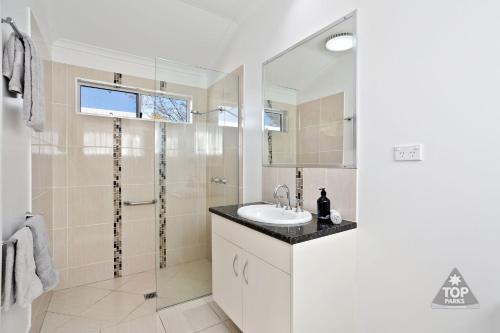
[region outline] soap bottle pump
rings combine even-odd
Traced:
[[[321,195],[319,199],[318,197],[317,204],[317,209],[318,219],[321,221],[328,221],[330,218],[330,199],[327,198],[325,188],[321,188],[318,190],[321,190]]]

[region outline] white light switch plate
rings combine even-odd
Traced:
[[[394,148],[394,160],[397,161],[422,161],[422,146],[421,144],[418,144],[414,145],[396,145]]]

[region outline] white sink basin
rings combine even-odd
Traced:
[[[285,210],[285,208],[276,208],[275,205],[267,204],[261,204],[257,205],[250,205],[239,208],[237,212],[239,216],[254,221],[262,223],[278,225],[293,225],[306,223],[312,220],[312,216],[311,213],[306,211],[302,212],[295,212],[295,210]]]

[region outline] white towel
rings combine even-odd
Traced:
[[[41,61],[34,43],[29,36],[23,34],[24,54],[25,58],[24,65],[24,79],[23,108],[26,124],[38,132],[43,131],[45,118],[44,103],[42,70]]]
[[[10,92],[17,93],[23,93],[24,71],[24,63],[25,61],[24,54],[25,56],[23,43],[18,37],[15,33],[11,33],[5,45],[3,52],[3,75],[10,80],[7,88]]]
[[[42,283],[44,292],[55,288],[58,283],[58,275],[53,263],[49,248],[47,231],[43,217],[40,215],[36,215],[33,217],[29,218],[26,224],[32,232],[34,245],[34,257],[36,268],[36,273]]]
[[[9,91],[23,94],[23,113],[27,126],[32,127],[35,131],[39,132],[43,130],[45,119],[44,103],[43,84],[43,70],[39,56],[35,45],[29,36],[23,34],[21,39],[13,32],[9,38],[5,46],[3,53],[3,75],[9,79],[9,83],[8,87]]]
[[[24,227],[17,232],[9,239],[16,242],[15,247],[14,280],[14,291],[15,303],[22,307],[26,307],[30,305],[32,301],[43,293],[43,287],[41,282],[36,273],[36,269],[33,250],[33,239],[31,231],[28,227]]]
[[[1,307],[2,311],[6,311],[15,303],[14,296],[14,285],[13,281],[14,267],[14,256],[15,254],[14,243],[9,242],[5,247],[5,255],[3,263],[2,281],[1,302]]]

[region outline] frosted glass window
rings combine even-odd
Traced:
[[[136,93],[96,87],[81,85],[80,88],[80,111],[84,113],[100,115],[105,115],[117,117],[129,117],[133,118],[137,117],[138,98],[138,94]]]

